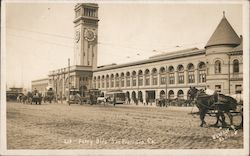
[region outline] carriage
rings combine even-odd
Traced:
[[[47,92],[45,92],[45,95],[43,99],[45,104],[48,100],[49,103],[51,103],[54,98],[55,100],[55,94],[52,88],[49,88]]]
[[[97,99],[100,95],[101,91],[97,89],[91,89],[87,90],[82,93],[82,97],[80,94],[80,93],[79,89],[75,88],[71,88],[70,90],[68,103],[69,105],[74,104],[97,104]]]
[[[210,126],[232,127],[241,128],[243,127],[243,106],[242,102],[237,102],[237,100],[230,96],[229,96],[215,92],[211,95],[206,94],[204,90],[199,90],[195,88],[191,88],[190,95],[191,99],[195,100],[195,104],[198,108],[201,122],[201,126],[202,127],[206,124],[205,120],[205,116],[208,115],[206,120],[209,122],[213,122],[215,120],[212,118],[216,117],[216,123]]]

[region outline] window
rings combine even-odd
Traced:
[[[115,87],[114,86],[114,75],[111,75],[111,88]]]
[[[136,86],[136,77],[134,75],[132,78],[132,86]]]
[[[183,84],[184,82],[184,69],[183,65],[179,65],[178,68],[178,82],[179,84]]]
[[[216,62],[215,60],[215,73],[218,74],[216,73],[221,73],[221,61],[217,60]]]
[[[143,85],[143,74],[142,70],[139,70],[138,75],[138,85],[141,86]]]
[[[242,85],[235,85],[235,93],[237,94],[241,94],[242,92]]]
[[[174,68],[175,67],[171,66],[169,68],[169,84],[175,84],[175,77]]]
[[[195,83],[195,80],[194,71],[189,71],[188,74],[188,83]]]
[[[200,70],[199,73],[199,83],[203,83],[206,82],[206,71],[204,70]]]
[[[150,77],[148,76],[149,77],[145,77],[145,85],[150,85]]]
[[[121,87],[124,87],[124,77],[121,77]]]
[[[100,77],[98,77],[97,83],[97,87],[100,88]]]
[[[104,88],[104,77],[102,80],[102,88]]]
[[[172,100],[173,98],[174,100],[174,94],[173,90],[170,90],[168,94],[168,98]]]
[[[88,16],[95,17],[97,16],[96,11],[95,9],[85,8],[84,9],[84,16]]]
[[[106,88],[109,88],[109,78],[107,78],[106,81]]]
[[[166,84],[166,79],[165,75],[161,75],[161,80],[160,78],[161,84]]]
[[[143,77],[141,75],[139,78],[139,83],[138,81],[139,86],[142,86],[143,84]]]
[[[145,84],[146,86],[150,85],[150,77],[149,70],[147,68],[145,71]]]
[[[180,89],[177,93],[178,100],[179,99],[184,99],[184,92],[181,90]]]
[[[153,76],[152,84],[155,85],[157,85],[158,81],[157,83],[157,76]]]
[[[179,72],[178,74],[178,78],[179,84],[183,84],[184,82],[184,72]]]
[[[174,73],[170,73],[169,76],[169,84],[174,84],[175,82],[175,80]]]
[[[239,61],[238,60],[234,60],[233,63],[233,73],[239,73]]]
[[[221,91],[221,85],[215,85],[215,89],[219,94]]]
[[[193,64],[189,64],[188,67],[188,83],[195,83],[195,79],[194,70],[194,65]]]
[[[163,67],[161,68],[160,69],[160,83],[161,85],[166,84],[166,72],[164,67]]]
[[[136,81],[137,77],[136,76],[136,72],[134,70],[132,73],[132,86],[136,86]]]
[[[115,81],[115,87],[119,87],[119,83],[120,85],[119,80],[119,76],[120,75],[116,74]]]
[[[158,83],[157,78],[158,80],[157,73],[157,69],[155,67],[152,71],[152,83],[153,85],[157,85]]]
[[[201,62],[198,66],[199,81],[199,83],[203,83],[206,82],[206,66],[204,62]]]
[[[130,77],[127,77],[126,80],[126,86],[129,87],[130,85]]]

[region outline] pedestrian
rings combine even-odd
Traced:
[[[146,97],[146,105],[148,105],[149,99],[150,98]]]
[[[93,96],[94,95],[90,94],[90,104],[93,105]]]

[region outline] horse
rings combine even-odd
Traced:
[[[219,120],[222,124],[222,126],[226,126],[225,118],[224,113],[226,113],[230,119],[230,125],[233,125],[233,118],[231,114],[230,115],[230,110],[236,110],[237,105],[237,101],[233,98],[232,97],[221,94],[219,94],[216,92],[212,95],[207,95],[203,89],[199,90],[194,87],[190,89],[190,97],[194,99],[195,100],[195,104],[199,110],[200,118],[201,122],[200,127],[203,127],[204,123],[206,125],[205,119],[205,115],[207,114],[209,110],[216,110],[219,112],[217,113],[216,114],[217,120],[214,126],[218,126]],[[221,120],[220,118],[221,116]]]

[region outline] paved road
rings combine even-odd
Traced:
[[[221,148],[243,148],[243,134],[242,130],[236,131],[211,127],[203,128],[199,127],[200,121],[198,116],[193,116],[189,114],[192,108],[183,108],[170,107],[166,108],[150,107],[141,107],[117,105],[116,108],[110,105],[105,107],[99,105],[95,106],[85,105],[73,105],[69,106],[65,104],[52,104],[32,105],[16,103],[7,103],[7,143],[8,149],[86,149],[139,149],[143,148],[156,149],[188,149]],[[206,120],[209,124],[215,122],[215,118],[207,117]]]

